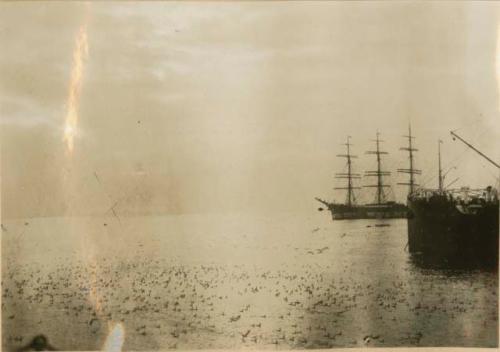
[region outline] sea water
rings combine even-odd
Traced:
[[[377,346],[462,346],[497,347],[498,331],[498,273],[487,271],[420,268],[407,251],[406,219],[332,221],[327,213],[293,214],[202,214],[132,217],[79,217],[4,219],[2,226],[2,347],[10,351],[26,345],[35,335],[44,334],[54,348],[68,350],[96,350],[102,348],[111,330],[119,324],[124,330],[124,350],[231,348],[266,349],[290,349]]]

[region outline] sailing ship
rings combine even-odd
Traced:
[[[414,169],[413,153],[417,150],[412,145],[411,127],[410,129],[408,147],[402,149],[408,151],[410,164],[409,169],[400,170],[410,175],[409,186],[409,192],[407,197],[408,215],[408,251],[418,256],[420,262],[439,264],[468,266],[498,266],[499,226],[499,203],[497,190],[490,186],[480,190],[475,190],[465,187],[458,189],[449,189],[443,185],[444,177],[441,166],[441,159],[440,140],[438,144],[439,172],[437,189],[418,188],[414,176],[421,171]],[[500,166],[455,133],[451,132],[454,140],[458,139],[498,168]]]
[[[377,164],[377,170],[369,171],[365,171],[364,176],[369,178],[375,177],[377,183],[363,186],[366,188],[376,188],[376,197],[373,203],[361,205],[357,203],[355,191],[362,187],[355,187],[353,180],[362,178],[360,174],[352,172],[353,168],[353,159],[358,157],[351,154],[351,148],[350,137],[347,137],[346,148],[346,154],[340,154],[336,156],[346,158],[347,173],[337,173],[334,178],[341,179],[346,179],[347,183],[344,187],[335,187],[335,189],[346,190],[346,199],[345,203],[330,202],[316,197],[316,200],[325,205],[330,212],[333,220],[352,219],[379,219],[406,218],[407,214],[407,207],[403,204],[388,200],[385,190],[391,186],[383,183],[383,176],[390,176],[390,172],[382,170],[381,163],[381,156],[388,153],[380,150],[380,143],[383,142],[379,137],[378,131],[375,141],[376,150],[367,151],[366,154],[376,155]]]

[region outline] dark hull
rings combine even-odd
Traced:
[[[328,208],[330,211],[334,220],[353,219],[384,219],[407,218],[407,208],[405,205],[397,203],[388,203],[390,204],[376,205],[368,205],[350,206],[342,204],[328,204]]]
[[[454,261],[469,265],[498,265],[499,211],[498,202],[483,203],[469,208],[463,206],[445,196],[436,195],[429,198],[408,199],[408,248],[411,253],[419,253],[426,261],[441,262],[450,262]]]

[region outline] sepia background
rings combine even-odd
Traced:
[[[314,196],[332,197],[333,173],[344,166],[334,156],[344,150],[342,144],[350,134],[360,170],[373,165],[371,158],[362,154],[371,147],[377,129],[389,154],[386,165],[393,172],[392,183],[404,180],[393,171],[406,165],[407,156],[397,149],[407,143],[403,137],[411,120],[418,149],[417,162],[429,187],[437,187],[437,139],[443,139],[443,163],[460,167],[450,172],[449,181],[461,177],[454,186],[484,187],[498,176],[474,152],[450,138],[449,131],[454,129],[494,159],[499,160],[498,5],[494,3],[381,3],[311,2],[237,3],[65,3],[2,3],[1,105],[2,109],[2,188],[3,217],[52,216],[67,214],[101,214],[117,202],[115,210],[126,214],[223,212],[228,211],[310,211]],[[63,137],[67,122],[68,98],[75,45],[81,27],[85,30],[88,52],[82,54],[81,90],[78,97],[78,119],[74,125],[74,149],[69,154]],[[404,201],[405,187],[395,187],[396,198]],[[67,183],[78,190],[67,197]]]
[[[375,167],[375,160],[367,154],[378,131],[384,141],[383,167],[392,173],[390,199],[404,202],[408,189],[395,183],[407,181],[395,169],[407,167],[408,157],[402,150],[410,123],[418,151],[416,159],[421,186],[437,187],[437,146],[440,139],[447,184],[477,188],[498,184],[498,172],[471,150],[449,137],[452,129],[495,160],[500,160],[500,5],[493,2],[146,2],[3,2],[0,6],[0,60],[2,275],[4,284],[2,314],[2,345],[9,350],[26,344],[34,334],[45,333],[56,348],[99,350],[118,323],[123,322],[126,349],[211,348],[311,348],[378,346],[447,346],[494,347],[498,345],[498,274],[480,273],[453,276],[413,268],[405,252],[405,222],[380,231],[388,238],[365,235],[367,224],[332,224],[327,215],[318,212],[315,197],[343,201],[344,195],[333,191],[335,174],[345,166],[335,155],[343,153],[347,136],[351,137],[357,172]],[[167,292],[156,286],[167,278],[178,286]],[[372,202],[373,194],[359,192],[360,202]],[[186,313],[198,301],[199,317]],[[297,286],[301,293],[293,300],[288,288]],[[152,297],[168,301],[164,312]],[[301,292],[316,286],[315,293]]]

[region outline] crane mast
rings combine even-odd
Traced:
[[[476,148],[466,141],[461,137],[457,135],[454,131],[450,131],[451,136],[452,134],[453,140],[458,139],[485,159],[495,166],[500,169],[500,165],[487,156]]]

